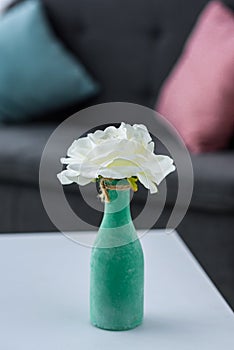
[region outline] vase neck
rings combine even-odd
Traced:
[[[98,233],[97,238],[95,242],[95,247],[102,248],[114,248],[132,243],[138,238],[131,216],[130,207],[130,192],[129,185],[127,180],[123,179],[124,180],[107,180],[104,189],[108,192],[104,194],[108,199],[105,203],[105,207],[104,214]]]
[[[103,220],[102,224],[106,227],[119,227],[127,224],[131,222],[132,222],[130,208],[130,190],[128,189],[120,190],[119,191],[117,186],[115,190],[108,190],[108,193],[110,201],[105,203],[105,207]]]

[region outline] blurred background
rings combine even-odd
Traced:
[[[0,0],[0,196],[1,200],[0,221],[0,232],[16,234],[20,232],[47,232],[56,230],[45,212],[40,196],[38,178],[41,155],[48,138],[56,127],[70,115],[86,107],[105,102],[129,102],[145,106],[157,111],[175,127],[191,153],[194,173],[194,190],[189,210],[177,230],[180,235],[204,268],[230,305],[234,307],[234,106],[234,0],[223,1],[189,0],[79,0],[30,0],[20,1]],[[102,211],[94,210],[85,203],[77,186],[72,185],[65,193],[75,211],[86,221],[98,226]],[[154,227],[165,227],[175,202],[178,187],[177,174],[169,176],[167,182],[168,192],[165,209]],[[133,216],[139,215],[145,203],[146,193],[141,187],[134,199]],[[148,215],[153,216],[157,211],[157,198]],[[80,125],[79,133],[87,131],[84,125]],[[93,198],[93,188],[86,195]]]

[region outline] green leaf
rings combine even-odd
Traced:
[[[130,177],[132,178],[127,178],[128,183],[129,181],[130,186],[135,193],[138,189],[138,185],[137,184],[138,178],[136,177]]]

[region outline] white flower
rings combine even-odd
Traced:
[[[119,128],[113,126],[107,127],[104,131],[98,130],[93,133],[88,134],[87,136],[74,141],[67,151],[67,158],[61,158],[61,163],[67,165],[66,169],[57,175],[58,178],[63,185],[70,184],[74,182],[80,185],[85,185],[96,180],[100,176],[106,178],[121,179],[126,178],[137,177],[142,184],[153,193],[157,192],[157,186],[167,175],[175,170],[172,159],[168,156],[158,155],[154,154],[154,144],[146,127],[141,124],[130,125],[122,122]]]

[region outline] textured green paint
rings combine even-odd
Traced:
[[[100,328],[111,330],[125,330],[133,328],[142,323],[143,315],[144,293],[144,260],[142,248],[138,238],[131,218],[129,202],[130,198],[130,190],[108,190],[110,198],[110,203],[105,203],[105,210],[104,215],[91,256],[90,304],[90,315],[91,323]],[[112,184],[117,182],[112,180]]]

